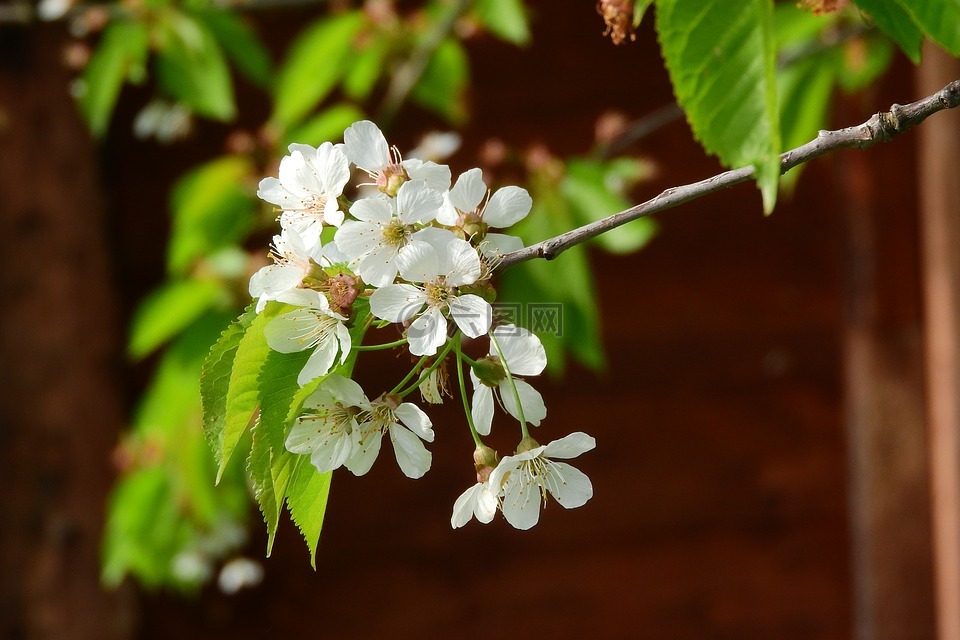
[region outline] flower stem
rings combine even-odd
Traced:
[[[509,385],[512,391],[517,407],[523,440],[529,437],[527,422],[525,418],[519,393],[507,362],[497,341],[492,331],[489,333],[489,338],[497,353],[497,355],[503,368]]]
[[[407,344],[407,338],[403,338],[392,342],[374,345],[363,345],[355,346],[353,350],[360,351],[372,351],[389,349]]]
[[[390,393],[394,394],[398,393],[401,388],[411,379],[422,365],[427,360],[428,356],[423,356],[411,369],[408,373],[394,388]]]
[[[412,385],[402,391],[398,391],[412,376],[416,370],[429,356],[424,356],[418,364],[408,375],[391,393],[397,393],[402,397],[404,397],[419,387],[419,386],[434,370],[438,368],[452,348],[460,336],[459,330],[452,339],[448,339],[447,343],[443,350],[436,356],[434,361],[419,377]]]
[[[463,364],[464,360],[470,360],[462,352],[461,346],[458,339],[455,349],[457,358],[457,367],[458,379],[465,415],[469,429],[477,447],[481,447],[483,444],[477,431],[473,420],[472,413],[468,400],[465,385],[463,371]]]

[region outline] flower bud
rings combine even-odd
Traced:
[[[346,317],[350,317],[352,313],[352,307],[353,303],[357,297],[363,290],[364,286],[360,278],[343,272],[328,279],[328,289],[330,305],[332,310]]]
[[[537,448],[540,446],[538,442],[531,437],[527,435],[518,445],[516,451],[517,454],[523,453]]]
[[[392,198],[396,197],[399,190],[402,184],[411,179],[401,164],[390,164],[378,174],[376,182],[378,190]]]
[[[473,371],[482,384],[491,387],[496,387],[500,382],[506,378],[506,373],[502,365],[496,356],[487,356],[482,358],[472,365]]]
[[[489,479],[490,475],[499,462],[499,458],[496,451],[484,445],[479,445],[473,454],[475,467],[477,474],[477,480],[481,483],[485,482]]]

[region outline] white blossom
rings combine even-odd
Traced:
[[[260,182],[257,196],[281,208],[280,223],[283,228],[293,228],[300,234],[308,246],[318,242],[323,225],[340,226],[345,216],[339,208],[338,199],[349,179],[349,163],[342,150],[325,141],[319,148],[298,144],[289,145],[290,154],[281,159],[278,178],[266,177]]]
[[[515,528],[526,530],[537,524],[542,501],[551,496],[563,507],[569,509],[583,506],[593,495],[592,483],[585,474],[569,464],[555,461],[558,459],[570,459],[594,448],[596,443],[594,438],[582,432],[575,432],[563,438],[502,459],[490,476],[489,483],[494,490],[499,488],[500,506],[506,520]]]
[[[547,361],[545,351],[539,338],[529,330],[511,325],[500,325],[491,332],[492,337],[487,360],[508,367],[517,393],[520,399],[524,419],[537,427],[546,416],[546,408],[540,393],[529,384],[517,376],[537,376],[544,370]],[[502,404],[509,414],[519,420],[520,416],[513,388],[505,375],[500,376],[494,387],[489,379],[483,382],[471,368],[470,375],[475,389],[472,404],[472,413],[478,434],[489,435],[492,423],[494,410],[494,396],[499,395]],[[494,338],[502,354],[503,362],[494,344]]]
[[[461,174],[452,188],[444,196],[444,202],[436,217],[438,223],[448,226],[460,226],[474,241],[478,242],[485,257],[505,254],[523,248],[521,239],[512,235],[488,232],[489,228],[503,229],[512,226],[527,216],[532,206],[532,199],[525,189],[515,186],[508,186],[498,189],[482,207],[483,200],[489,192],[478,167]]]
[[[466,336],[477,338],[489,331],[492,313],[489,303],[479,296],[472,294],[458,294],[458,287],[474,284],[481,275],[480,259],[475,249],[468,243],[451,235],[443,250],[439,250],[430,242],[414,240],[399,257],[400,274],[407,282],[420,284],[393,284],[377,289],[370,297],[371,313],[376,317],[392,322],[407,322],[415,317],[407,332],[410,353],[417,356],[434,355],[447,339],[447,313]],[[426,312],[419,314],[425,305]]]
[[[356,475],[363,475],[369,471],[379,454],[383,434],[388,433],[391,440],[398,465],[406,476],[414,479],[422,477],[430,468],[432,461],[432,454],[423,446],[423,441],[431,442],[435,439],[430,418],[417,406],[408,402],[400,402],[398,396],[388,395],[371,403],[370,409],[361,415],[359,428],[360,436],[356,450],[345,462],[345,466]]]
[[[249,285],[249,293],[257,301],[256,312],[262,311],[268,301],[277,299],[281,295],[298,287],[314,268],[321,266],[327,266],[343,258],[335,244],[322,245],[318,242],[311,245],[306,244],[296,229],[288,228],[275,236],[271,256],[275,264],[261,268],[251,278]]]
[[[311,462],[318,472],[323,473],[339,468],[359,449],[360,431],[358,416],[365,411],[370,412],[371,406],[360,386],[352,380],[336,374],[330,374],[304,402],[302,410],[285,441],[286,450],[299,454],[309,454]]]
[[[443,200],[439,193],[427,187],[424,181],[414,180],[403,183],[395,199],[377,196],[356,201],[349,211],[358,220],[346,221],[336,233],[335,238],[338,247],[349,260],[352,267],[368,284],[379,287],[392,283],[398,274],[397,258],[412,240],[416,230],[415,223],[430,222]]]
[[[350,126],[344,133],[344,153],[348,159],[371,176],[382,191],[392,196],[396,190],[398,183],[405,180],[422,180],[428,188],[441,194],[449,189],[451,178],[449,167],[430,161],[424,161],[417,159],[401,160],[397,152],[392,153],[384,136],[378,127],[370,121],[360,121]]]
[[[302,386],[314,379],[331,371],[339,351],[341,364],[346,360],[352,346],[350,333],[343,323],[348,319],[330,310],[328,299],[319,291],[304,289],[295,289],[279,295],[277,301],[295,305],[299,308],[284,313],[267,323],[264,332],[267,343],[272,349],[284,353],[291,353],[314,349],[298,377],[298,384]]]
[[[473,517],[485,524],[491,522],[498,508],[498,501],[497,492],[493,490],[489,482],[478,482],[458,497],[454,505],[451,520],[452,528],[458,528],[463,526]]]

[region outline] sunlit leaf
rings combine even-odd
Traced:
[[[347,70],[354,37],[363,23],[363,14],[353,11],[341,15],[322,19],[306,29],[293,43],[280,69],[275,88],[274,110],[271,120],[276,126],[285,129],[297,123],[324,99]]]
[[[235,114],[235,108],[232,82],[227,64],[219,44],[211,32],[203,23],[191,16],[179,12],[171,11],[165,24],[164,37],[156,59],[156,73],[158,82],[166,94],[188,105],[199,115],[218,120],[231,120]]]
[[[775,72],[776,56],[774,41],[772,0],[657,0],[657,28],[662,50],[678,101],[685,111],[694,134],[708,152],[716,154],[729,167],[755,165],[757,172],[757,182],[763,196],[764,210],[769,213],[775,205],[779,175],[780,144]]]
[[[98,138],[105,134],[124,80],[132,75],[141,77],[148,50],[148,37],[146,28],[142,23],[131,20],[119,19],[109,22],[84,71],[81,80],[81,92],[78,98],[80,109],[92,133]]]
[[[915,24],[929,37],[940,45],[954,56],[960,56],[960,0],[894,0],[898,5],[909,14]],[[891,10],[892,15],[898,13]]]
[[[185,275],[196,260],[217,250],[240,242],[254,223],[256,210],[253,186],[246,183],[247,178],[253,170],[251,159],[244,156],[227,156],[213,160],[182,177],[173,188],[171,199],[172,227],[168,250],[168,269],[172,275]]]
[[[855,4],[862,9],[877,26],[881,30],[896,42],[904,53],[916,64],[920,63],[923,33],[917,26],[906,9],[895,1],[887,0],[854,0]]]
[[[477,0],[474,5],[474,12],[482,24],[491,32],[504,40],[519,45],[527,44],[530,39],[530,32],[524,4],[521,0]]]
[[[412,98],[422,105],[435,111],[454,123],[460,123],[466,116],[466,109],[464,103],[464,94],[469,74],[468,56],[457,39],[449,38],[438,46],[419,81],[412,92]]]

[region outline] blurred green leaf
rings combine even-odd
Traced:
[[[362,100],[368,97],[376,82],[386,71],[385,60],[391,46],[386,38],[378,35],[370,38],[362,49],[355,54],[352,65],[343,80],[343,89],[347,96],[356,100]]]
[[[82,92],[78,98],[80,109],[93,135],[100,138],[106,133],[114,107],[125,79],[134,76],[142,76],[148,52],[148,35],[144,24],[132,20],[116,19],[108,24],[82,75]]]
[[[894,0],[898,5],[910,15],[914,23],[929,37],[954,56],[960,56],[960,0]],[[891,13],[901,19],[899,13],[891,9]],[[904,24],[901,29],[908,29]],[[912,37],[908,32],[906,38]]]
[[[322,19],[306,29],[293,43],[280,69],[276,84],[274,110],[271,121],[277,127],[285,129],[295,125],[325,98],[348,69],[353,40],[364,20],[362,12],[352,11],[341,15]]]
[[[654,0],[634,0],[634,13],[633,24],[634,28],[638,27],[642,21],[643,18],[649,8],[654,2]]]
[[[205,25],[193,16],[171,10],[166,15],[162,43],[156,57],[156,71],[157,81],[167,95],[188,105],[199,115],[218,120],[230,120],[236,115],[232,83],[228,67],[222,51],[215,37]]]
[[[567,165],[567,172],[560,186],[561,192],[570,204],[576,226],[582,226],[629,208],[630,202],[617,193],[618,189],[610,183],[617,178],[617,170],[608,163],[592,160],[570,160]],[[652,220],[644,218],[626,224],[598,236],[592,241],[612,253],[629,253],[640,249],[652,238],[656,231],[656,224]],[[625,170],[621,165],[619,172]]]
[[[423,74],[411,93],[411,97],[421,105],[435,111],[453,123],[461,123],[466,117],[466,108],[464,102],[464,96],[469,74],[469,64],[467,55],[459,41],[449,37],[439,45],[430,60]]]
[[[685,111],[694,134],[708,152],[716,154],[727,167],[755,165],[757,183],[763,196],[764,210],[769,213],[775,204],[780,170],[779,160],[780,144],[775,70],[776,58],[773,23],[773,0],[657,0],[657,29],[663,54],[678,101]]]
[[[352,124],[365,118],[363,112],[353,105],[340,103],[324,110],[289,132],[285,137],[285,145],[295,142],[316,147],[327,141],[338,141],[342,139],[344,130]]]
[[[901,49],[915,64],[919,64],[921,57],[921,48],[923,37],[923,33],[917,26],[906,9],[895,1],[887,0],[854,0],[855,4],[869,15],[878,28],[895,41]]]
[[[240,243],[254,223],[257,207],[251,188],[246,185],[246,180],[253,170],[252,160],[244,156],[227,156],[210,161],[182,177],[173,188],[171,199],[172,227],[168,250],[168,271],[173,275],[185,275],[194,261],[219,249]]]
[[[208,9],[195,15],[208,28],[224,51],[240,72],[258,87],[268,89],[272,83],[272,66],[270,54],[249,24],[236,14],[230,11],[217,9]]]
[[[103,579],[107,584],[116,585],[128,574],[134,574],[146,586],[166,586],[194,591],[206,577],[214,563],[243,543],[247,504],[247,493],[242,468],[235,464],[230,467],[219,487],[214,487],[215,468],[200,429],[200,402],[196,381],[200,373],[205,349],[229,320],[225,314],[207,314],[192,325],[171,344],[162,357],[156,373],[136,412],[132,433],[120,447],[118,455],[127,468],[118,482],[110,499],[103,543]]]
[[[842,71],[836,75],[840,85],[846,92],[852,92],[860,90],[870,85],[889,68],[893,56],[894,46],[887,38],[875,36],[859,38],[846,43],[842,50],[845,54],[839,64],[842,65]]]
[[[504,40],[519,45],[527,44],[530,40],[530,31],[523,0],[477,0],[474,4],[474,12],[482,24],[492,33]]]
[[[134,358],[143,357],[180,332],[214,305],[222,296],[222,286],[218,281],[190,279],[166,282],[148,296],[139,306],[132,320],[127,354]]]

